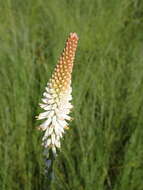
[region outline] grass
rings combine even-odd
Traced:
[[[143,2],[139,0],[123,0],[117,1],[111,0],[107,1],[103,0],[75,0],[71,1],[63,0],[30,0],[21,1],[17,0],[6,0],[0,2],[0,119],[1,124],[0,131],[0,190],[47,190],[47,188],[53,190],[143,190],[143,95]],[[74,121],[70,124],[71,128],[66,134],[62,144],[62,149],[54,165],[55,174],[56,178],[49,188],[47,185],[47,180],[44,174],[43,150],[41,146],[41,140],[42,134],[36,130],[37,122],[34,117],[40,112],[38,105],[45,86],[57,62],[57,60],[64,46],[65,41],[70,32],[77,32],[80,39],[74,68],[73,79],[73,100],[74,108],[73,113]]]

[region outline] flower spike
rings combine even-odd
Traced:
[[[70,34],[67,40],[66,45],[63,52],[58,61],[58,63],[53,74],[52,73],[52,77],[47,84],[45,91],[43,94],[42,103],[39,104],[40,107],[45,110],[44,112],[39,114],[39,116],[35,117],[39,120],[45,119],[45,120],[38,128],[44,131],[43,143],[42,143],[45,148],[51,148],[53,153],[56,154],[57,147],[58,148],[60,148],[61,144],[60,145],[60,140],[63,136],[65,129],[68,129],[68,121],[72,120],[71,119],[69,115],[70,111],[71,110],[73,106],[70,102],[72,99],[72,94],[71,96],[72,91],[71,84],[71,76],[73,67],[73,63],[75,56],[76,49],[77,47],[78,37],[76,33],[70,33]]]

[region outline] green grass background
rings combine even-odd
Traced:
[[[0,3],[0,190],[111,190],[143,190],[143,0],[137,0],[23,0],[1,0]],[[73,88],[73,99],[74,109],[72,114],[74,118],[64,138],[61,151],[54,164],[55,179],[49,187],[44,172],[43,149],[41,146],[42,133],[36,130],[37,122],[34,117],[40,112],[38,104],[46,84],[50,77],[58,58],[64,47],[65,41],[70,32],[76,32],[80,38],[74,67],[72,84]]]

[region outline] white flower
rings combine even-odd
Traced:
[[[76,33],[71,33],[66,43],[66,46],[60,58],[52,77],[48,83],[43,94],[42,103],[39,104],[40,107],[45,110],[44,112],[39,114],[37,117],[38,120],[46,119],[45,120],[39,127],[39,129],[43,130],[45,132],[43,138],[42,137],[43,144],[45,148],[52,148],[53,153],[56,154],[56,149],[61,147],[61,145],[60,141],[63,136],[63,135],[68,127],[68,121],[72,120],[71,119],[69,115],[70,111],[71,110],[73,106],[70,102],[72,100],[71,75],[73,66],[73,62],[75,55],[75,50],[76,52],[78,38]]]

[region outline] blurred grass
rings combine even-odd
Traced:
[[[37,124],[34,118],[39,112],[38,104],[47,81],[50,77],[59,56],[64,46],[64,42],[70,32],[77,32],[80,39],[74,67],[73,80],[73,100],[74,108],[73,113],[74,121],[70,124],[71,128],[67,133],[62,143],[62,150],[57,159],[54,165],[56,179],[49,189],[56,190],[128,190],[143,190],[143,95],[143,2],[140,0],[123,0],[117,1],[111,0],[107,1],[103,0],[59,0],[30,0],[21,1],[19,0],[6,0],[0,2],[0,116],[1,125],[0,130],[0,190],[47,190],[47,180],[44,174],[43,151],[41,145],[41,134],[36,129]]]

